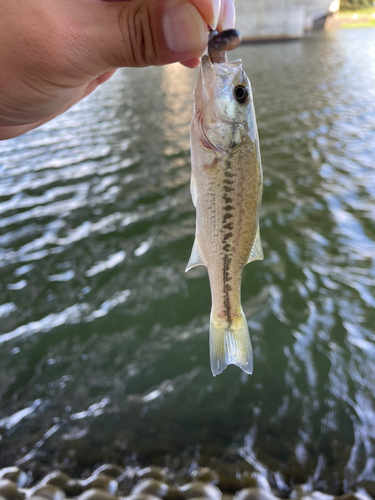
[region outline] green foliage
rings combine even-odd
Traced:
[[[359,10],[359,9],[371,7],[373,4],[372,0],[341,0],[341,10]]]

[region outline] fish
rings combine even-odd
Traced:
[[[241,281],[243,268],[248,262],[264,259],[259,229],[259,215],[262,197],[263,181],[258,132],[250,81],[243,69],[241,60],[228,61],[227,52],[240,44],[240,34],[235,29],[211,34],[208,44],[207,54],[202,57],[199,73],[193,97],[193,114],[190,131],[191,161],[192,168],[190,188],[192,200],[196,208],[196,225],[195,240],[186,271],[200,265],[206,266],[209,277],[212,301],[210,320],[210,362],[213,375],[219,375],[230,364],[236,365],[250,375],[253,371],[253,356],[247,321],[241,305]]]

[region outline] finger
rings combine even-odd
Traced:
[[[222,3],[221,10],[219,18],[218,27],[218,31],[223,31],[229,29],[235,28],[235,9],[234,0],[223,0]]]
[[[104,83],[110,79],[116,72],[117,70],[115,69],[104,73],[97,78],[96,80],[99,86],[100,85]],[[106,0],[109,1],[119,1],[117,0]]]
[[[92,81],[87,84],[86,88],[82,97],[86,97],[92,93],[98,86],[104,83],[110,79],[116,71],[117,70],[111,70],[101,75]],[[118,1],[116,0],[108,0],[111,1]]]
[[[0,141],[14,138],[24,134],[50,121],[65,112],[95,90],[99,84],[103,83],[102,78],[107,79],[112,75],[106,74],[102,75],[88,84],[74,90],[76,91],[71,95],[70,99],[65,101],[63,105],[51,113],[47,113],[42,119],[36,120],[25,124],[0,127]],[[114,70],[109,73],[114,73]]]
[[[133,0],[122,2],[99,2],[105,9],[104,13],[100,8],[100,21],[96,25],[95,37],[97,42],[100,41],[100,50],[104,59],[113,67],[125,66],[138,67],[167,64],[174,62],[187,61],[201,56],[207,45],[207,24],[214,26],[219,16],[220,0],[155,0]]]
[[[12,126],[0,127],[0,141],[12,139],[26,133],[39,125],[37,122],[36,124],[32,124],[19,126]]]
[[[207,24],[211,27],[212,30],[216,30],[219,18],[222,8],[222,1],[226,0],[203,0],[200,2],[193,0],[193,2],[198,10],[199,10],[202,16],[207,20]],[[116,2],[131,1],[129,0],[100,0],[102,1],[111,3]]]
[[[213,0],[213,5],[212,3],[213,11],[213,19],[212,23],[207,23],[211,28],[212,30],[216,30],[217,28],[218,23],[221,10],[222,1],[225,1],[223,0]]]
[[[199,58],[194,58],[186,61],[182,61],[181,64],[186,67],[192,69],[193,69],[199,66],[201,61],[200,60]]]

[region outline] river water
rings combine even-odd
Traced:
[[[252,82],[259,129],[264,170],[264,195],[260,223],[265,259],[247,266],[242,280],[243,307],[249,323],[254,350],[254,375],[248,376],[232,366],[214,380],[209,367],[208,330],[210,307],[209,283],[204,267],[184,274],[194,237],[195,213],[190,197],[189,126],[196,72],[177,66],[121,71],[110,81],[65,115],[23,137],[0,143],[0,467],[16,463],[24,469],[47,471],[56,467],[78,474],[104,461],[136,466],[158,463],[175,469],[207,464],[224,470],[257,469],[286,495],[291,484],[311,480],[315,488],[330,492],[346,491],[355,485],[375,478],[375,30],[360,29],[318,33],[294,43],[241,46],[237,51]]]

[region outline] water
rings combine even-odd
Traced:
[[[196,73],[179,66],[122,71],[89,98],[58,119],[25,136],[0,144],[0,382],[0,466],[16,463],[25,469],[46,470],[58,467],[76,474],[105,461],[136,465],[159,463],[175,469],[207,464],[232,471],[253,467],[268,476],[284,495],[293,483],[312,479],[314,487],[336,493],[375,478],[375,160],[375,31],[366,29],[319,33],[296,43],[244,46],[237,50],[253,83],[265,176],[261,223],[265,260],[246,266],[243,279],[243,307],[249,322],[254,351],[254,376],[248,376],[232,366],[214,380],[209,369],[208,330],[210,299],[208,279],[203,267],[184,275],[194,236],[195,213],[190,199],[189,126]]]

